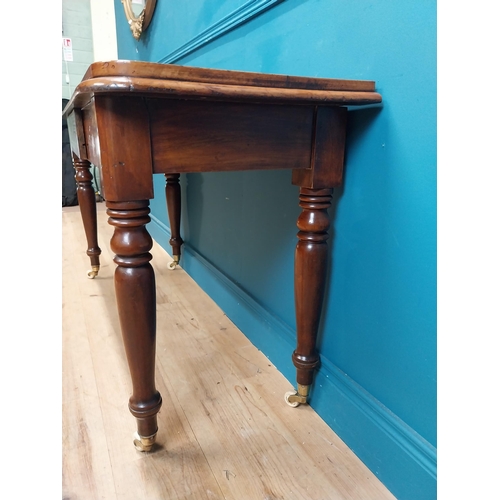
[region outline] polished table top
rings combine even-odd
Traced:
[[[133,93],[139,95],[227,101],[229,100],[270,102],[324,105],[358,105],[380,103],[382,98],[375,90],[374,81],[317,78],[189,67],[145,62],[126,61],[94,62],[86,72],[81,82],[77,87],[64,113],[68,114],[74,107],[84,107],[93,96],[99,94],[108,94]]]

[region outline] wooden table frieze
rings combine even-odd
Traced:
[[[63,113],[67,117],[78,189],[78,195],[91,263],[90,278],[98,276],[100,251],[97,240],[96,211],[90,164],[98,166],[110,224],[115,228],[110,247],[114,253],[116,300],[133,389],[128,408],[137,421],[136,446],[141,451],[151,451],[157,432],[157,416],[162,399],[155,387],[156,307],[155,275],[150,264],[152,240],[146,228],[149,218],[149,201],[153,196],[153,173],[164,173],[174,267],[180,262],[183,241],[180,232],[180,193],[179,178],[181,173],[250,170],[285,169],[292,170],[292,183],[299,187],[298,243],[296,247],[294,275],[297,345],[291,357],[297,372],[298,391],[285,394],[289,406],[305,404],[319,359],[316,342],[325,286],[330,221],[327,212],[334,188],[342,183],[347,114],[347,107],[382,102],[373,82],[285,76],[124,61],[91,64]]]

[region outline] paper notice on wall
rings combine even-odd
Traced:
[[[70,38],[64,38],[63,36],[62,40],[63,52],[63,57],[64,61],[73,61],[73,57],[72,42]]]

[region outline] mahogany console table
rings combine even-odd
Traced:
[[[129,409],[138,422],[134,443],[140,451],[150,451],[157,433],[157,415],[163,399],[155,387],[156,294],[154,272],[150,264],[152,240],[145,227],[149,220],[149,201],[153,196],[153,173],[165,174],[167,204],[172,236],[170,240],[175,265],[179,262],[183,241],[180,234],[180,193],[179,178],[181,173],[270,169],[291,169],[291,182],[299,187],[299,204],[302,210],[297,223],[299,230],[295,258],[295,296],[297,343],[292,359],[297,371],[298,391],[285,394],[285,400],[292,406],[305,403],[319,357],[315,346],[324,292],[329,222],[328,214],[333,188],[342,182],[346,126],[347,106],[381,103],[381,97],[375,90],[375,82],[298,77],[185,67],[142,62],[114,61],[92,64],[62,114],[67,117],[81,210],[92,269],[88,277],[97,277],[99,266],[95,199],[90,164],[98,166],[110,224],[115,227],[110,246],[116,255],[115,286],[117,305],[133,388]]]

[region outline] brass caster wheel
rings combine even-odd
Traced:
[[[134,434],[134,440],[133,442],[136,449],[141,452],[147,452],[151,451],[156,439],[156,432],[153,436],[145,437],[140,436],[136,431]]]
[[[304,385],[298,384],[298,391],[290,391],[285,393],[284,398],[286,403],[290,406],[295,408],[301,404],[307,404],[307,398],[309,391],[309,385]]]
[[[169,265],[169,269],[171,270],[175,270],[175,269],[179,264],[180,256],[174,255],[173,258],[173,263],[172,261]]]
[[[285,401],[289,406],[294,408],[298,406],[299,406],[299,402],[295,400],[297,393],[296,391],[289,391],[285,393],[284,397]]]
[[[94,279],[98,274],[100,266],[92,266],[92,269],[87,272],[87,277],[90,279]]]

